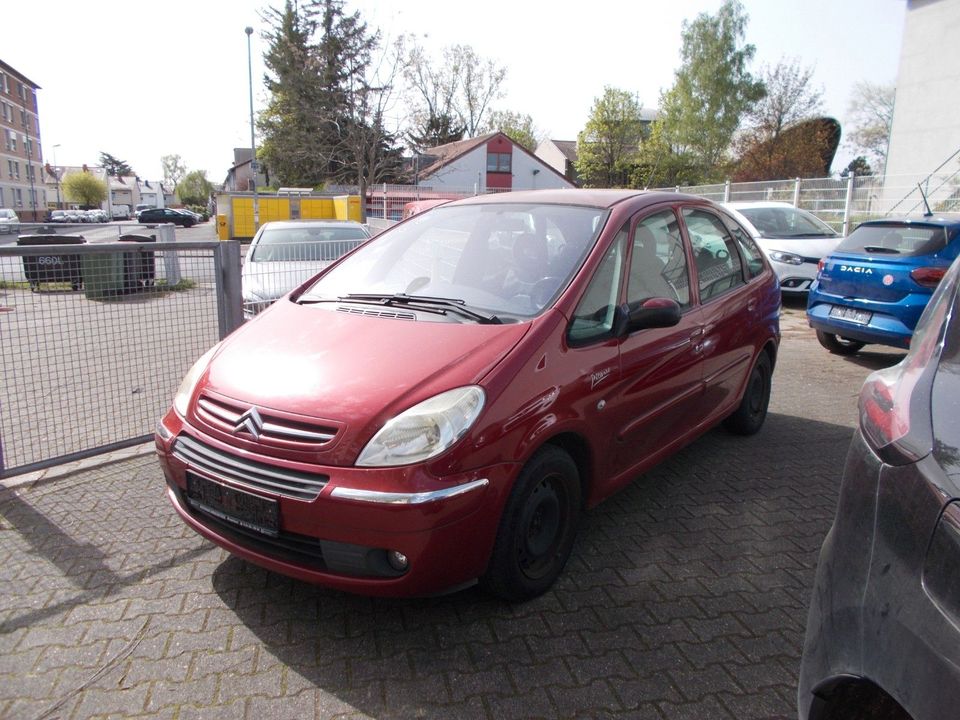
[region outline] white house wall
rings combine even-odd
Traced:
[[[564,178],[554,173],[546,163],[514,147],[512,157],[513,183],[513,190],[571,188],[572,184]]]
[[[421,180],[422,184],[435,189],[446,189],[451,191],[472,192],[476,186],[480,192],[486,191],[486,173],[487,151],[486,145],[481,145],[428,177]],[[574,186],[565,179],[555,174],[546,163],[514,147],[512,153],[512,190],[567,188]],[[535,169],[540,171],[534,174]]]
[[[907,6],[897,81],[895,106],[885,174],[893,181],[893,176],[915,175],[924,176],[932,172],[960,148],[960,117],[954,99],[960,86],[960,45],[956,37],[960,22],[960,0],[910,0]],[[955,159],[937,173],[952,174],[960,168]]]

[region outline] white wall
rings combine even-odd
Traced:
[[[472,191],[479,181],[479,191],[483,193],[486,189],[486,169],[487,149],[485,144],[473,150],[428,178],[421,180],[421,184],[437,189],[448,189],[452,191]],[[552,171],[547,164],[514,146],[512,154],[512,190],[520,190],[561,188],[569,188],[575,186]],[[540,170],[537,174],[532,173],[534,169]]]
[[[957,33],[960,28],[960,0],[908,0],[897,82],[895,106],[886,170],[887,176],[931,173],[952,154],[960,148],[960,113],[957,109],[957,101],[960,90],[960,44],[957,40]],[[955,158],[939,173],[951,174],[960,168]]]
[[[566,165],[566,157],[551,140],[545,140],[536,148],[535,155],[559,172],[561,174],[565,173]]]
[[[575,187],[569,181],[553,172],[549,165],[539,159],[534,157],[515,147],[512,154],[513,190],[544,189],[569,188]],[[535,175],[534,170],[538,171]]]

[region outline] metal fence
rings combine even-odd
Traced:
[[[682,192],[705,197],[718,202],[756,201],[782,201],[810,211],[844,234],[858,223],[871,218],[916,214],[924,212],[924,194],[933,211],[940,214],[960,213],[960,170],[954,172],[920,175],[804,178],[748,182],[730,182],[693,186],[680,186],[654,189]],[[500,189],[464,188],[437,188],[428,186],[378,184],[368,188],[366,203],[367,217],[400,220],[407,202],[459,199],[481,193],[504,192]]]
[[[702,196],[718,202],[733,202],[782,201],[810,211],[844,234],[864,220],[881,217],[917,214],[924,212],[924,195],[933,211],[939,214],[950,214],[960,212],[960,171],[935,175],[875,176],[778,180],[660,188]]]
[[[69,244],[62,234],[53,245],[0,245],[0,366],[4,380],[0,389],[0,477],[25,472],[149,440],[158,418],[166,411],[181,380],[195,359],[242,322],[240,287],[240,250],[238,242],[169,243],[165,242],[124,242]]]

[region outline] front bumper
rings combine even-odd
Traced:
[[[168,486],[168,497],[181,518],[198,533],[236,555],[281,574],[351,592],[374,595],[413,596],[434,594],[469,584],[485,571],[498,525],[505,491],[517,468],[506,463],[443,478],[432,477],[422,465],[396,468],[345,468],[278,461],[229,448],[188,426],[171,410],[163,420],[154,441]],[[187,473],[245,493],[277,502],[279,528],[272,534],[237,521],[225,513],[213,512],[188,494]],[[246,462],[257,471],[290,473],[323,478],[321,490],[308,497],[245,482],[242,470]],[[179,439],[208,446],[228,459],[233,452],[240,473],[194,461],[177,444]],[[408,564],[404,569],[388,561],[390,552],[404,555]]]

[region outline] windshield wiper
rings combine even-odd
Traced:
[[[869,253],[888,254],[901,254],[899,250],[880,246],[865,246],[863,249],[864,251]]]
[[[465,300],[412,295],[407,295],[402,293],[388,294],[375,294],[353,293],[339,298],[340,301],[390,306],[399,305],[434,313],[443,314],[450,312],[483,324],[499,324],[503,322],[495,315],[485,313],[466,307]]]

